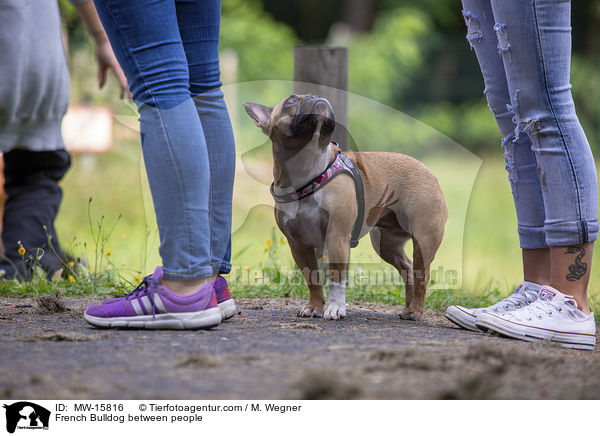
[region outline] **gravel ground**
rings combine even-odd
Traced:
[[[100,330],[89,326],[81,317],[86,304],[99,302],[93,299],[35,300],[0,298],[0,398],[65,399],[600,399],[600,352],[568,350],[549,344],[534,344],[499,338],[458,329],[438,312],[427,312],[421,322],[402,321],[397,315],[400,308],[370,303],[349,303],[347,318],[341,321],[296,318],[296,312],[303,302],[289,299],[237,299],[239,314],[217,328],[207,331]]]

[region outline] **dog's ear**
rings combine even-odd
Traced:
[[[252,119],[256,125],[262,129],[264,133],[268,135],[268,126],[270,118],[273,108],[256,103],[248,102],[243,104],[244,108],[248,114]]]

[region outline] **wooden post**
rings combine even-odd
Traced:
[[[346,151],[349,147],[347,130],[348,124],[347,91],[348,83],[347,60],[347,49],[343,47],[334,47],[318,45],[309,45],[307,46],[295,46],[294,51],[294,92],[300,94],[314,94],[328,99],[334,109],[336,122],[336,129],[332,138]]]

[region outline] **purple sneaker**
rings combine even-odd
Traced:
[[[145,277],[141,283],[130,293],[125,297],[105,299],[102,304],[88,306],[84,315],[84,319],[94,326],[106,328],[136,328],[159,329],[194,329],[215,327],[221,323],[222,316],[218,306],[213,282],[205,285],[194,294],[186,296],[179,296],[160,284],[163,276],[163,271],[161,267],[157,267],[153,275]]]
[[[231,296],[229,291],[228,284],[225,278],[220,276],[213,283],[214,288],[216,293],[217,303],[222,315],[223,320],[231,319],[235,314],[237,309],[234,301]]]

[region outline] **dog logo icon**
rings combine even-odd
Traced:
[[[48,429],[50,416],[51,412],[45,408],[34,403],[22,401],[24,402],[18,402],[11,405],[2,405],[6,410],[6,428],[9,433],[14,433],[16,429]]]

